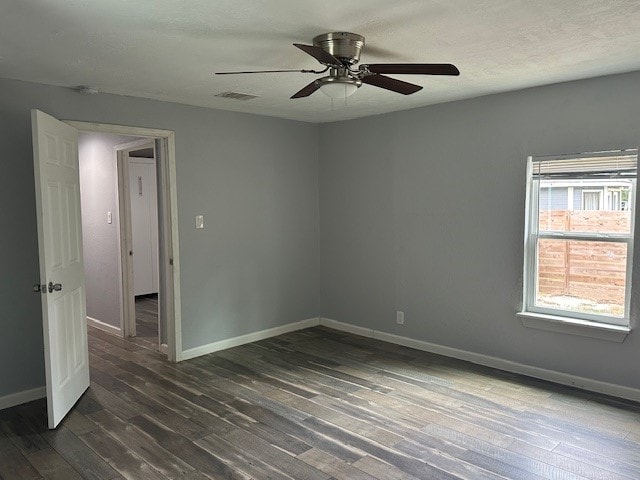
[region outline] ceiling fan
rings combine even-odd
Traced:
[[[371,64],[362,64],[355,68],[360,59],[360,53],[365,44],[365,36],[346,32],[333,32],[320,35],[313,38],[313,45],[294,43],[293,45],[313,57],[326,67],[321,70],[275,70],[228,72],[217,72],[216,75],[293,72],[319,74],[329,72],[327,76],[316,79],[294,94],[291,99],[307,97],[319,89],[324,93],[333,98],[345,98],[353,94],[363,83],[406,95],[415,93],[424,87],[389,77],[383,74],[448,75],[456,76],[460,74],[459,70],[451,64],[393,63]]]

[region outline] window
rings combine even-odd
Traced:
[[[523,314],[532,313],[564,318],[568,321],[576,319],[613,325],[628,326],[631,278],[637,160],[637,150],[616,151],[564,156],[530,157],[528,167],[527,222],[525,236],[525,270]]]
[[[602,192],[599,190],[582,190],[582,210],[602,210]]]
[[[629,193],[629,189],[618,188],[613,189],[609,189],[607,192],[607,210],[626,210],[627,206],[627,200]]]

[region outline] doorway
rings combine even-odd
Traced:
[[[160,287],[159,242],[159,213],[158,204],[159,154],[156,144],[157,139],[137,139],[114,147],[118,172],[118,190],[122,249],[129,253],[130,268],[123,264],[123,275],[131,274],[125,283],[129,288],[123,290],[123,297],[133,303],[132,314],[123,319],[125,336],[134,337],[139,345],[167,354],[166,325],[161,321],[160,306],[162,302]]]
[[[162,352],[170,361],[180,361],[181,341],[179,319],[179,291],[176,287],[178,280],[175,270],[177,262],[177,225],[175,219],[175,164],[173,158],[173,132],[138,128],[66,122],[79,129],[79,149],[82,199],[83,237],[91,244],[85,263],[87,282],[87,324],[121,337],[135,337],[135,343]],[[96,168],[96,158],[83,158],[88,154],[105,153],[108,166],[101,171],[87,171]],[[111,255],[106,259],[105,239],[100,230],[109,232]],[[85,189],[83,180],[93,175],[93,184]],[[105,189],[113,200],[110,205],[104,205]],[[147,235],[146,242],[139,243],[141,231]],[[103,249],[95,255],[96,248]],[[99,188],[92,188],[99,181]]]

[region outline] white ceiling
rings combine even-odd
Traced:
[[[526,87],[623,72],[640,70],[640,0],[188,0],[2,0],[0,6],[0,77],[64,86],[89,85],[103,92],[159,99],[174,102],[316,122],[348,119]],[[345,102],[334,103],[319,91],[307,98],[290,100],[291,95],[315,78],[307,74],[294,73],[214,76],[215,71],[318,68],[316,60],[290,45],[294,42],[310,44],[315,35],[333,31],[350,31],[367,37],[360,63],[401,62],[454,63],[461,71],[461,77],[394,76],[424,86],[423,90],[408,97],[366,85]],[[218,98],[213,95],[227,91],[258,95],[256,99],[245,101]]]

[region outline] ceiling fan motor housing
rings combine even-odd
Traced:
[[[346,32],[333,32],[320,35],[313,38],[313,45],[319,47],[347,64],[352,65],[357,63],[360,59],[360,53],[365,44],[365,37],[357,34]]]

